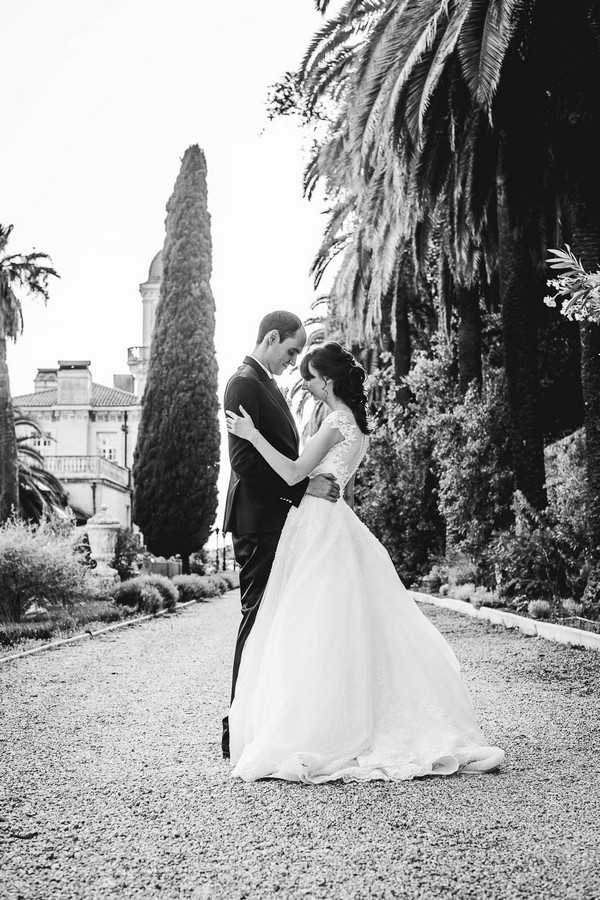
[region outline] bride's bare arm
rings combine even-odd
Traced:
[[[241,405],[240,407],[241,417],[231,411],[226,412],[228,430],[234,434],[251,442],[258,452],[278,475],[289,485],[293,485],[303,480],[318,465],[333,446],[343,440],[343,436],[336,427],[321,428],[310,440],[297,460],[291,460],[274,448],[260,433],[255,427],[252,419]]]

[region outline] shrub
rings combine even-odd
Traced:
[[[163,598],[157,587],[151,583],[147,576],[140,576],[125,581],[118,585],[113,594],[114,602],[121,606],[126,606],[145,613],[154,614],[163,608]]]
[[[445,522],[447,551],[458,550],[470,556],[477,556],[487,544],[493,532],[507,528],[512,522],[511,501],[514,484],[509,455],[509,419],[502,377],[491,371],[480,392],[473,383],[463,398],[438,417],[433,456],[439,473],[439,510]]]
[[[87,532],[80,532],[80,536],[76,540],[74,547],[75,552],[79,555],[79,562],[90,569],[93,569],[97,567],[96,560],[92,557],[90,544],[89,541],[89,536]]]
[[[380,375],[379,390],[383,393],[366,460],[357,473],[355,496],[357,512],[388,551],[403,581],[408,584],[427,571],[433,559],[443,555],[445,547],[444,523],[438,509],[438,474],[433,454],[439,414],[448,408],[451,379],[449,373],[451,361],[440,346],[433,359],[422,352],[417,354],[411,373],[405,380],[411,398],[405,406],[397,402],[398,388],[387,371]]]
[[[475,596],[476,591],[476,587],[474,583],[465,583],[456,587],[452,592],[453,599],[470,602],[472,597]]]
[[[210,581],[208,577],[195,574],[179,575],[173,578],[173,583],[177,589],[179,594],[179,602],[185,602],[194,601],[199,602],[215,595],[214,585]]]
[[[565,617],[579,617],[583,616],[584,610],[584,604],[580,602],[576,602],[571,598],[564,598],[561,602],[562,611]]]
[[[539,599],[541,600],[533,600],[528,603],[527,610],[529,617],[537,619],[549,619],[552,611],[551,605],[548,601]]]
[[[589,617],[595,619],[600,618],[600,566],[596,566],[589,574],[585,588],[581,599],[584,614]]]
[[[451,561],[446,564],[446,576],[448,583],[452,586],[459,586],[472,583],[476,583],[479,579],[479,570],[477,565],[470,559],[460,553],[452,554]]]
[[[206,571],[207,557],[205,549],[191,554],[189,558],[190,574],[205,575]]]
[[[583,428],[547,446],[545,451],[546,485],[549,505],[559,521],[569,526],[573,533],[579,535],[582,543],[585,543],[586,535],[585,512],[586,480],[585,435]]]
[[[157,574],[149,574],[144,577],[146,581],[158,590],[162,600],[162,605],[165,609],[172,610],[176,605],[179,599],[178,590],[171,579],[166,576]]]
[[[113,559],[110,564],[117,572],[121,581],[135,577],[139,571],[139,566],[137,561],[140,550],[138,539],[135,533],[132,529],[124,528],[120,528],[117,532]]]
[[[504,601],[500,598],[496,592],[488,590],[482,586],[478,586],[473,594],[470,601],[479,608],[481,606],[485,606],[489,608],[504,607]]]
[[[230,588],[229,582],[219,573],[215,573],[207,576],[208,582],[213,586],[213,595],[221,595],[229,590]]]
[[[520,492],[516,492],[513,501],[515,524],[511,530],[497,536],[490,544],[485,554],[484,568],[490,587],[496,585],[500,597],[510,606],[521,612],[526,610],[531,600],[545,600],[554,607],[565,596],[581,598],[587,578],[583,544],[579,535],[574,533],[568,522],[561,522],[550,508],[539,513],[531,507]]]
[[[26,608],[33,599],[43,605],[53,605],[67,606],[88,593],[92,584],[88,569],[80,563],[80,555],[74,551],[74,529],[58,531],[45,522],[37,526],[25,524],[19,521],[10,521],[0,527],[0,618],[4,621],[20,621]]]
[[[228,589],[231,590],[239,588],[239,570],[231,570],[225,571],[221,573],[221,577],[226,581],[228,585]]]

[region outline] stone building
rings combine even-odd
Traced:
[[[65,487],[79,522],[83,522],[105,505],[124,527],[131,527],[131,471],[141,412],[141,401],[146,381],[152,332],[156,308],[159,299],[162,258],[159,252],[152,261],[147,281],[140,285],[143,308],[142,345],[128,348],[127,360],[130,374],[114,374],[112,387],[93,382],[89,360],[59,360],[56,368],[37,369],[33,393],[13,397],[14,406],[38,422],[43,436],[30,441],[44,456],[46,468],[57,476]]]
[[[136,395],[141,399],[144,391],[147,375],[151,341],[154,324],[156,309],[159,299],[162,274],[162,251],[159,251],[153,259],[150,266],[147,280],[139,286],[143,307],[142,345],[128,348],[128,365],[130,372],[134,378]]]

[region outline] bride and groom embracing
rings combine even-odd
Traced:
[[[307,339],[300,319],[287,311],[268,314],[261,322],[255,348],[228,382],[225,397],[231,470],[223,530],[231,531],[235,556],[239,564],[242,617],[235,650],[230,712],[223,722],[223,756],[231,757],[232,775],[249,781],[268,777],[311,783],[330,781],[402,780],[429,775],[482,772],[499,767],[505,752],[486,743],[460,675],[459,664],[450,646],[420,610],[401,582],[386,550],[339,496],[365,456],[369,444],[364,370],[340,344],[331,341],[309,350],[299,366],[307,392],[327,405],[329,413],[301,452],[294,418],[274,379],[295,362]]]

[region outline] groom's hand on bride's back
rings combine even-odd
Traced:
[[[306,494],[319,498],[328,500],[335,503],[340,497],[340,487],[335,478],[332,474],[320,474],[310,479]]]

